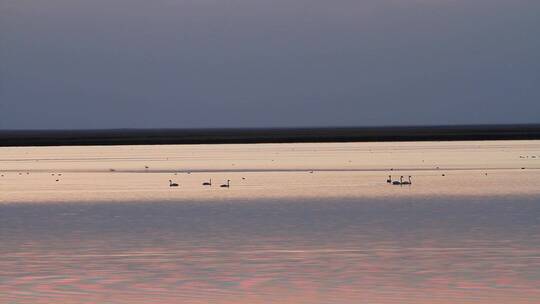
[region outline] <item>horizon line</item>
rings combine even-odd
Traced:
[[[460,125],[416,126],[346,127],[328,127],[268,128],[221,128],[177,129],[109,129],[47,130],[0,130],[0,147],[17,146],[79,146],[114,145],[144,145],[231,144],[283,143],[377,142],[434,141],[506,140],[540,140],[540,124],[498,124],[496,125]]]

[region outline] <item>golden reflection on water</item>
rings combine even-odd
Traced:
[[[540,293],[540,143],[534,141],[511,142],[393,143],[125,147],[17,148],[0,149],[0,234],[0,303],[412,303],[540,303]],[[393,186],[386,183],[387,174],[413,176],[413,186]],[[216,186],[204,188],[201,183],[210,177]],[[231,189],[224,189],[216,185],[232,179]],[[167,187],[169,178],[179,183],[178,190]]]
[[[487,142],[367,143],[307,144],[216,145],[212,146],[136,146],[90,147],[0,148],[0,188],[2,192],[0,203],[68,201],[130,201],[200,199],[316,197],[385,197],[455,195],[495,195],[540,193],[540,141],[485,141]],[[387,187],[386,180],[390,174],[395,178],[412,176],[414,186],[405,188]],[[224,191],[217,186],[231,179],[232,187]],[[179,189],[170,189],[167,182],[171,179],[180,184]],[[214,187],[203,187],[201,183],[210,179],[214,181]]]

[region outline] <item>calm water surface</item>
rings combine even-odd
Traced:
[[[0,257],[0,292],[3,303],[177,303],[179,298],[185,303],[451,303],[538,303],[540,299],[540,203],[538,198],[486,198],[467,199],[348,200],[296,201],[249,201],[164,203],[8,205],[0,206]]]
[[[250,163],[243,163],[246,152],[235,145],[233,151],[217,152],[205,147],[198,157],[173,164],[167,157],[189,155],[198,148],[168,148],[170,155],[162,159],[159,151],[132,152],[125,160],[110,160],[115,147],[96,154],[95,148],[74,149],[62,154],[57,150],[0,150],[0,160],[6,169],[0,187],[0,303],[384,303],[540,303],[540,186],[536,158],[519,158],[540,152],[538,142],[525,142],[520,144],[452,144],[444,149],[424,144],[406,146],[349,144],[329,145],[272,146],[257,155],[256,150],[265,148],[249,146]],[[389,165],[402,174],[415,176],[411,187],[387,186],[385,179]],[[234,179],[232,189],[203,189],[200,183],[210,177],[220,182],[228,178]],[[179,190],[167,188],[168,178],[181,183]],[[274,152],[274,161],[262,157]],[[118,172],[107,171],[109,166],[117,166]],[[388,155],[401,155],[400,163]],[[180,169],[199,170],[188,174]],[[220,154],[219,164],[211,163]],[[311,156],[301,162],[302,154]],[[473,152],[480,145],[484,151]]]

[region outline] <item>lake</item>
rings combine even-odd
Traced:
[[[0,303],[412,303],[540,303],[540,141],[483,141],[479,142],[443,142],[147,146],[0,148],[0,246]],[[390,174],[392,180],[411,177],[412,185],[391,185],[386,182]],[[169,180],[178,183],[179,187],[169,187]],[[219,187],[229,180],[230,188]],[[213,186],[202,186],[211,180]]]

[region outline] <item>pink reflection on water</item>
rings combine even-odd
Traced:
[[[165,303],[322,303],[415,303],[425,304],[470,303],[475,304],[540,303],[540,226],[537,222],[540,206],[536,197],[489,198],[471,199],[378,200],[265,201],[122,204],[115,203],[90,205],[66,204],[0,206],[0,303]]]
[[[481,251],[468,248],[461,250],[418,250],[407,248],[373,248],[345,252],[328,248],[321,250],[302,250],[277,252],[257,251],[200,252],[176,253],[166,248],[148,248],[148,256],[143,249],[131,257],[129,251],[118,255],[104,255],[100,257],[70,255],[66,252],[46,252],[38,251],[25,255],[25,260],[2,261],[3,283],[0,287],[3,298],[0,302],[27,301],[34,303],[84,303],[98,301],[111,301],[115,303],[142,303],[149,301],[160,303],[177,303],[179,298],[184,303],[321,303],[331,300],[335,303],[357,303],[362,301],[384,303],[455,303],[465,300],[469,303],[508,303],[508,298],[514,303],[536,303],[540,298],[539,282],[525,277],[516,272],[514,263],[522,263],[528,267],[540,269],[539,260],[530,256],[539,253],[525,250],[499,249],[495,257],[485,257]]]

